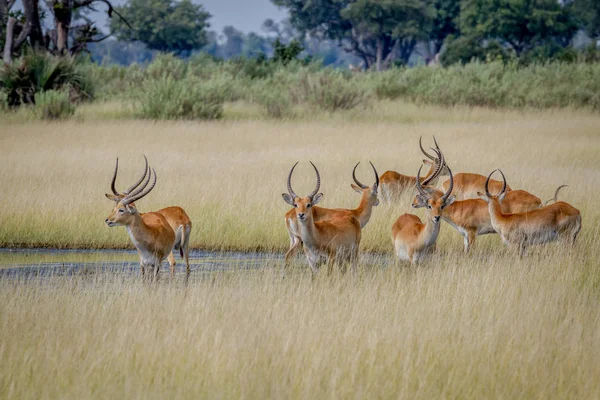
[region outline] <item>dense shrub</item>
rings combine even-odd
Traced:
[[[316,73],[309,73],[305,72],[301,73],[297,82],[292,89],[299,100],[308,104],[320,110],[334,111],[351,109],[361,105],[366,105],[368,101],[368,95],[366,90],[348,73],[326,69]]]
[[[139,116],[148,119],[216,119],[221,118],[223,113],[224,94],[226,87],[220,82],[203,82],[196,78],[189,77],[185,79],[177,80],[169,76],[164,76],[159,78],[146,80],[133,96],[133,102]]]
[[[70,100],[70,96],[68,91],[60,91],[51,90],[47,91],[39,92],[35,94],[35,103],[34,112],[38,118],[42,119],[51,120],[65,119],[71,117],[75,112],[75,107]]]
[[[293,104],[287,91],[283,88],[280,90],[270,87],[263,90],[259,90],[258,93],[255,93],[254,100],[260,105],[267,116],[273,118],[287,118],[293,116]]]
[[[36,94],[43,91],[60,90],[69,90],[70,100],[74,102],[92,98],[94,93],[91,79],[84,73],[85,69],[80,67],[83,61],[70,57],[56,57],[43,53],[32,53],[23,56],[11,64],[0,66],[0,88],[7,92],[9,106],[16,106],[34,103]]]

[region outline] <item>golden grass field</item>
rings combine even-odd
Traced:
[[[418,266],[361,267],[357,275],[318,276],[313,283],[301,257],[282,281],[279,260],[267,263],[264,269],[194,274],[187,288],[178,280],[149,287],[136,276],[103,274],[34,280],[0,280],[0,398],[328,398],[477,399],[488,398],[585,399],[600,398],[600,209],[600,115],[575,110],[523,111],[423,107],[402,103],[381,103],[368,110],[285,121],[239,118],[246,110],[230,107],[225,121],[208,123],[107,120],[86,109],[77,121],[52,123],[0,120],[0,246],[103,248],[130,246],[124,229],[103,225],[112,203],[106,199],[116,155],[120,157],[119,189],[128,186],[141,172],[145,153],[158,174],[157,188],[137,205],[144,211],[177,204],[185,208],[193,221],[192,246],[208,249],[264,250],[281,254],[288,244],[282,216],[289,208],[281,198],[290,166],[300,160],[293,184],[298,194],[311,190],[315,181],[308,160],[315,162],[322,174],[323,207],[351,207],[358,203],[358,195],[350,189],[352,166],[362,160],[358,179],[371,184],[370,159],[381,173],[389,169],[413,175],[420,166],[419,135],[427,142],[435,133],[452,170],[486,173],[500,166],[513,188],[523,188],[547,200],[559,184],[570,184],[559,196],[582,211],[583,229],[573,250],[559,243],[532,248],[523,260],[502,245],[499,236],[480,237],[472,254],[462,254],[462,237],[444,222],[436,254]],[[379,205],[363,233],[361,250],[391,256],[390,227],[399,214],[412,211],[408,199],[400,205]]]

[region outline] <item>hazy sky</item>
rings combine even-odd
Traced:
[[[270,18],[279,21],[286,17],[287,13],[273,5],[270,0],[193,0],[194,3],[203,4],[205,8],[212,16],[210,20],[211,30],[215,30],[220,33],[225,25],[231,25],[240,30],[247,33],[251,31],[260,33],[261,26],[265,19]],[[98,25],[101,29],[105,30],[106,16],[106,7],[99,3],[96,8],[103,11],[98,13],[97,17]],[[125,0],[112,0],[113,5],[120,5],[125,3]],[[17,1],[17,7],[20,7],[20,1]]]

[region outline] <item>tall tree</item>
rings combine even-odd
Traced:
[[[210,14],[200,5],[195,5],[189,0],[182,0],[177,2],[173,0],[130,0],[126,5],[114,8],[129,22],[130,26],[125,25],[122,21],[114,19],[111,22],[111,30],[118,39],[125,41],[139,41],[146,44],[152,50],[172,52],[180,55],[203,47],[207,42],[206,30],[209,26],[208,21]]]
[[[435,17],[433,21],[432,28],[430,35],[430,39],[433,45],[433,50],[434,54],[438,54],[442,48],[445,40],[449,35],[457,36],[459,32],[458,24],[458,20],[460,12],[460,0],[431,0],[431,4],[435,11]]]
[[[375,66],[378,70],[385,69],[393,59],[399,59],[407,63],[418,41],[427,38],[436,12],[430,3],[424,0],[313,0],[309,1],[297,0],[272,0],[274,4],[289,9],[290,19],[295,28],[300,32],[338,41],[346,50],[359,56],[367,67]]]
[[[590,37],[600,40],[600,1],[596,0],[571,0],[568,7],[572,10],[580,25]]]
[[[568,44],[578,28],[575,21],[568,9],[555,0],[463,0],[461,5],[460,26],[462,34],[473,36],[478,36],[484,39],[497,39],[509,45],[518,56],[538,45],[553,42],[563,45]]]

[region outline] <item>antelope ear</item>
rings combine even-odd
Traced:
[[[318,193],[318,194],[314,196],[312,200],[312,204],[314,205],[318,204],[321,200],[323,196],[323,194],[322,193]]]
[[[125,206],[126,209],[129,213],[134,214],[138,212],[134,204],[129,204]]]
[[[430,166],[434,163],[432,161],[427,159],[423,159],[423,164],[425,164]]]
[[[294,200],[289,194],[285,193],[283,193],[282,196],[284,201],[289,204],[293,206],[295,206]]]
[[[498,201],[501,203],[505,197],[508,191],[507,189],[506,191],[498,196]]]
[[[413,208],[421,208],[426,206],[427,204],[427,199],[421,195],[419,194],[417,194],[414,199],[412,205]]]
[[[446,201],[444,204],[444,207],[446,207],[454,203],[456,199],[455,195],[451,195]]]
[[[108,193],[104,195],[110,200],[114,201],[118,201],[121,199],[117,196],[112,194],[108,194]]]
[[[489,202],[489,198],[484,193],[478,192],[477,193],[478,197],[481,199],[487,201],[485,202]]]
[[[351,184],[352,189],[357,192],[361,194],[362,194],[363,190],[358,186],[354,184]]]

